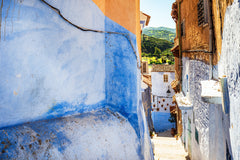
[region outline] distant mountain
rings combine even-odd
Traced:
[[[176,33],[176,29],[175,28],[161,27],[147,27],[143,29],[146,30],[164,30],[169,31],[175,33]]]
[[[150,36],[156,38],[163,39],[167,40],[171,42],[174,42],[174,39],[176,35],[176,30],[172,28],[162,27],[147,27],[145,28],[144,28],[142,33],[148,36]]]

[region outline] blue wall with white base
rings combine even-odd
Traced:
[[[127,37],[120,34],[113,34],[83,31],[73,26],[58,15],[55,11],[40,0],[1,0],[1,14],[0,69],[0,142],[0,159],[116,159],[153,159],[152,151],[149,138],[145,114],[142,106],[140,90],[140,72],[137,67],[136,50],[136,36],[118,24],[106,17],[91,0],[69,0],[45,1],[59,9],[64,17],[69,21],[78,26],[105,31],[112,31],[122,33],[127,33]]]

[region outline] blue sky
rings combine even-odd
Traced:
[[[153,27],[158,27],[160,26],[174,28],[176,27],[174,22],[171,16],[171,13],[172,3],[176,1],[174,0],[140,0],[140,5],[141,11],[151,16],[150,22],[148,26]]]

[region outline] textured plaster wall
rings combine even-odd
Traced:
[[[107,107],[114,111],[120,113],[127,118],[135,130],[138,136],[141,141],[141,148],[139,148],[139,154],[142,154],[142,158],[152,158],[152,152],[150,146],[149,132],[147,127],[147,123],[144,110],[142,105],[141,96],[141,75],[140,70],[137,69],[137,61],[136,56],[133,49],[130,44],[128,39],[126,37],[117,35],[109,34],[105,34],[106,41],[105,52],[106,66],[105,70],[106,74],[106,80],[105,84],[106,88],[106,99]],[[105,30],[113,30],[122,33],[128,33],[136,51],[136,36],[121,26],[113,22],[107,18],[105,20]]]
[[[189,98],[193,105],[193,110],[189,111],[188,118],[184,117],[183,122],[184,124],[189,119],[191,122],[191,142],[192,158],[195,159],[209,159],[209,124],[210,126],[209,117],[209,104],[205,103],[201,100],[201,85],[200,81],[209,79],[209,75],[210,71],[209,65],[201,61],[195,60],[189,60],[189,58],[185,57],[183,59],[183,65],[184,63],[183,70],[183,91],[186,91],[188,87],[189,89],[189,93],[185,93]],[[195,128],[196,128],[199,134],[199,144],[196,142],[195,137]],[[185,136],[187,131],[187,127],[185,127]],[[186,78],[187,76],[185,75],[188,75],[188,79]],[[186,86],[189,85],[189,87]],[[188,137],[185,138],[188,139]]]
[[[216,52],[213,56],[213,68],[208,64],[210,56],[199,53],[192,54],[188,53],[183,53],[184,58],[183,59],[183,72],[182,76],[183,80],[183,91],[193,104],[193,110],[188,112],[187,114],[182,113],[183,121],[183,136],[182,138],[185,143],[185,146],[189,151],[193,159],[202,159],[219,160],[229,158],[240,159],[239,135],[240,121],[238,116],[240,112],[239,107],[240,98],[239,97],[239,90],[240,62],[239,58],[240,52],[240,42],[239,35],[240,31],[239,18],[240,16],[239,1],[236,0],[231,7],[227,8],[233,1],[221,1],[217,0],[213,2],[213,21],[214,27]],[[226,75],[228,79],[228,85],[230,100],[230,114],[228,115],[223,113],[221,105],[217,105],[204,103],[201,99],[201,88],[200,81],[203,80],[211,79],[211,69],[213,69],[213,76],[216,78]],[[186,28],[190,28],[186,32],[186,37],[183,37],[183,50],[188,49],[208,49],[208,33],[207,35],[208,26],[201,29],[201,27],[197,28],[196,19],[194,19],[197,10],[193,11],[189,14],[186,10],[192,11],[188,7],[194,8],[195,1],[183,1],[182,6],[182,20],[187,19],[186,24]],[[191,147],[188,146],[189,140],[187,130],[188,118],[191,122]],[[197,143],[195,135],[197,129],[199,136],[199,143]],[[187,39],[188,37],[192,40]],[[202,35],[207,37],[200,36]]]
[[[107,34],[92,32],[85,32],[72,26],[61,18],[55,11],[39,0],[26,0],[22,1],[12,0],[1,0],[1,16],[0,67],[0,136],[1,144],[0,153],[1,159],[30,159],[38,157],[42,159],[74,159],[85,158],[113,159],[113,157],[121,159],[153,159],[146,119],[141,99],[140,84],[140,72],[137,68],[137,60],[133,50],[137,51],[136,36],[128,30],[106,17],[91,0],[49,1],[51,5],[60,9],[63,16],[76,25],[98,30],[119,32],[128,34],[128,38],[119,34]],[[87,139],[77,139],[83,136]]]
[[[142,101],[145,112],[146,118],[147,118],[148,126],[150,131],[153,131],[153,123],[151,113],[152,109],[151,102],[151,88],[145,84],[148,87],[144,89],[143,88],[142,95]]]
[[[229,146],[230,138],[228,128],[230,127],[229,120],[229,116],[223,114],[221,105],[217,105],[211,104],[206,103],[201,100],[201,86],[200,81],[209,79],[210,69],[209,65],[204,62],[197,60],[191,60],[186,57],[183,60],[184,67],[183,68],[183,90],[192,103],[193,105],[193,110],[187,111],[182,113],[183,121],[183,136],[182,138],[185,143],[185,146],[188,151],[193,159],[215,160],[213,159],[220,160],[226,158],[227,146],[231,152],[231,147]],[[188,123],[191,123],[191,134],[188,130],[189,128]],[[196,133],[198,133],[198,138],[196,137]],[[186,77],[188,74],[188,80]],[[191,138],[188,137],[191,136]]]
[[[189,0],[185,1],[182,1],[181,4],[181,22],[185,21],[185,36],[182,37],[182,50],[186,50],[203,49],[208,49],[209,45],[209,28],[208,26],[204,27],[199,27],[198,24],[198,17],[197,8],[198,0]]]
[[[187,128],[188,120],[187,122],[188,118],[188,111],[181,110],[183,111],[181,111],[182,113],[182,118],[181,116],[182,120],[182,137],[181,138],[186,150],[188,151],[188,148],[186,147],[187,141]]]
[[[0,159],[48,159],[52,160],[57,159],[69,159],[67,160],[76,159],[142,159],[137,149],[140,145],[138,137],[129,122],[122,116],[109,110],[101,110],[93,112],[85,113],[80,115],[72,116],[50,120],[37,121],[35,122],[9,128],[0,129],[0,151]]]
[[[191,78],[193,77],[190,77],[190,75],[189,64],[190,62],[188,58],[183,58],[182,63],[183,61],[184,67],[182,69],[182,78],[183,76],[182,80],[183,78],[182,85],[182,90],[185,95],[188,96],[189,99],[189,94],[191,90],[189,89],[191,89],[189,85],[190,79]]]
[[[77,29],[62,20],[58,14],[39,0],[11,1],[3,0],[1,10],[1,37],[0,48],[1,52],[0,65],[0,73],[1,77],[0,88],[0,94],[1,98],[0,105],[0,127],[6,126],[43,118],[60,116],[64,114],[87,111],[101,107],[100,103],[105,102],[105,35],[91,32],[84,32]],[[97,28],[104,31],[105,26],[103,14],[90,1],[86,0],[80,1],[73,0],[68,2],[68,6],[71,8],[71,15],[67,10],[65,2],[61,1],[51,2],[57,7],[61,9],[63,14],[76,24],[81,26],[82,24],[90,28]],[[75,16],[77,14],[81,17],[85,17],[89,14],[89,10],[93,10],[92,15],[87,18],[80,19]],[[81,7],[75,8],[76,4]],[[98,23],[95,22],[98,18]]]
[[[240,109],[240,79],[239,81],[240,73],[240,35],[239,37],[240,29],[240,6],[239,1],[235,0],[233,4],[226,10],[224,22],[223,37],[222,48],[222,52],[219,64],[218,63],[219,69],[219,77],[226,75],[228,83],[228,88],[230,100],[230,129],[229,127],[230,133],[231,145],[232,155],[234,160],[240,160],[240,121],[239,117]]]
[[[125,2],[127,1],[111,0],[93,0],[93,1],[101,10],[105,15],[106,16],[115,22],[119,24],[128,30],[136,35],[137,39],[137,40],[139,55],[141,58],[141,28],[139,24],[140,22],[140,0],[136,0]]]
[[[210,104],[210,116],[211,114],[209,121],[211,122],[210,124],[209,137],[211,137],[210,144],[210,149],[211,153],[210,154],[209,159],[214,160],[225,160],[226,158],[227,146],[230,150],[231,149],[230,142],[229,144],[230,140],[229,132],[230,122],[229,115],[225,115],[222,110],[222,105],[216,105]]]
[[[225,13],[228,6],[232,4],[234,0],[214,0],[212,4],[212,15],[214,27],[215,44],[215,48],[216,50],[213,55],[213,64],[216,65],[220,59],[222,44],[222,40],[224,24]],[[216,78],[218,78],[217,76],[216,74]]]

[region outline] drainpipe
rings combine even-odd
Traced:
[[[179,1],[178,6],[178,29],[179,45],[179,66],[180,70],[178,71],[180,71],[179,75],[180,87],[180,93],[182,90],[182,44],[181,29],[181,1]]]
[[[212,43],[214,43],[213,39],[214,39],[213,27],[212,12],[212,0],[208,0],[209,6],[208,4],[209,8],[209,12],[208,10],[209,18],[209,54],[210,52],[209,57],[209,61],[211,69],[210,77],[208,78],[213,79],[213,48],[214,44]]]

